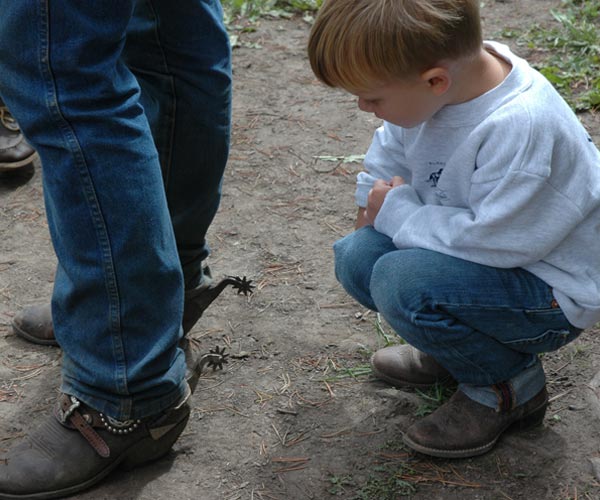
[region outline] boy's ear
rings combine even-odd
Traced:
[[[442,67],[435,67],[426,71],[421,74],[421,80],[428,85],[436,96],[441,96],[448,90],[451,84],[451,76],[448,70]]]

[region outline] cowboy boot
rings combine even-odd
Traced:
[[[26,498],[45,499],[62,498],[89,488],[103,479],[116,468],[130,469],[158,459],[167,453],[185,428],[190,414],[189,396],[172,408],[150,417],[122,422],[117,421],[89,407],[74,397],[62,393],[52,415],[40,427],[4,457],[0,457],[0,500]]]
[[[50,304],[34,305],[25,308],[14,316],[12,323],[13,331],[16,335],[21,337],[30,342],[43,345],[47,345],[58,346],[54,334]]]
[[[371,357],[371,364],[374,376],[387,382],[396,387],[408,387],[425,388],[437,383],[453,383],[454,381],[450,373],[431,356],[420,351],[408,344],[389,346],[379,350]]]
[[[19,126],[10,113],[8,109],[0,99],[0,172],[13,170],[31,164],[38,156],[36,152],[26,141],[20,130]]]
[[[548,396],[545,386],[538,394],[525,403],[515,407],[509,401],[506,408],[496,409],[481,404],[471,399],[460,389],[444,404],[432,413],[409,427],[403,437],[404,443],[415,451],[431,456],[447,458],[465,458],[482,454],[492,449],[501,435],[512,425],[522,429],[542,424],[548,404]]]

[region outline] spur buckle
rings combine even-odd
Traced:
[[[69,407],[65,410],[62,409],[62,404],[57,411],[58,417],[61,423],[66,423],[73,413],[81,406],[81,402],[73,396],[69,396],[70,403],[71,403]]]

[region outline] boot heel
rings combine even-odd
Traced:
[[[540,426],[543,422],[547,407],[545,403],[544,405],[517,422],[516,423],[519,429],[525,429]]]
[[[186,426],[189,418],[189,413],[185,418],[166,434],[159,439],[155,440],[149,437],[138,443],[121,464],[121,468],[125,470],[129,470],[139,466],[159,459],[168,453]]]

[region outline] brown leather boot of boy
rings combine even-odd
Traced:
[[[387,382],[396,387],[405,387],[426,388],[436,383],[446,383],[450,384],[454,382],[451,374],[432,357],[407,344],[390,346],[379,350],[371,357],[371,364],[374,376]]]
[[[474,401],[459,390],[444,404],[431,414],[409,427],[403,438],[405,444],[414,450],[427,455],[446,458],[465,458],[482,454],[492,449],[501,435],[512,425],[522,429],[542,424],[548,403],[548,396],[545,386],[539,393],[526,403],[515,408],[499,411]]]

